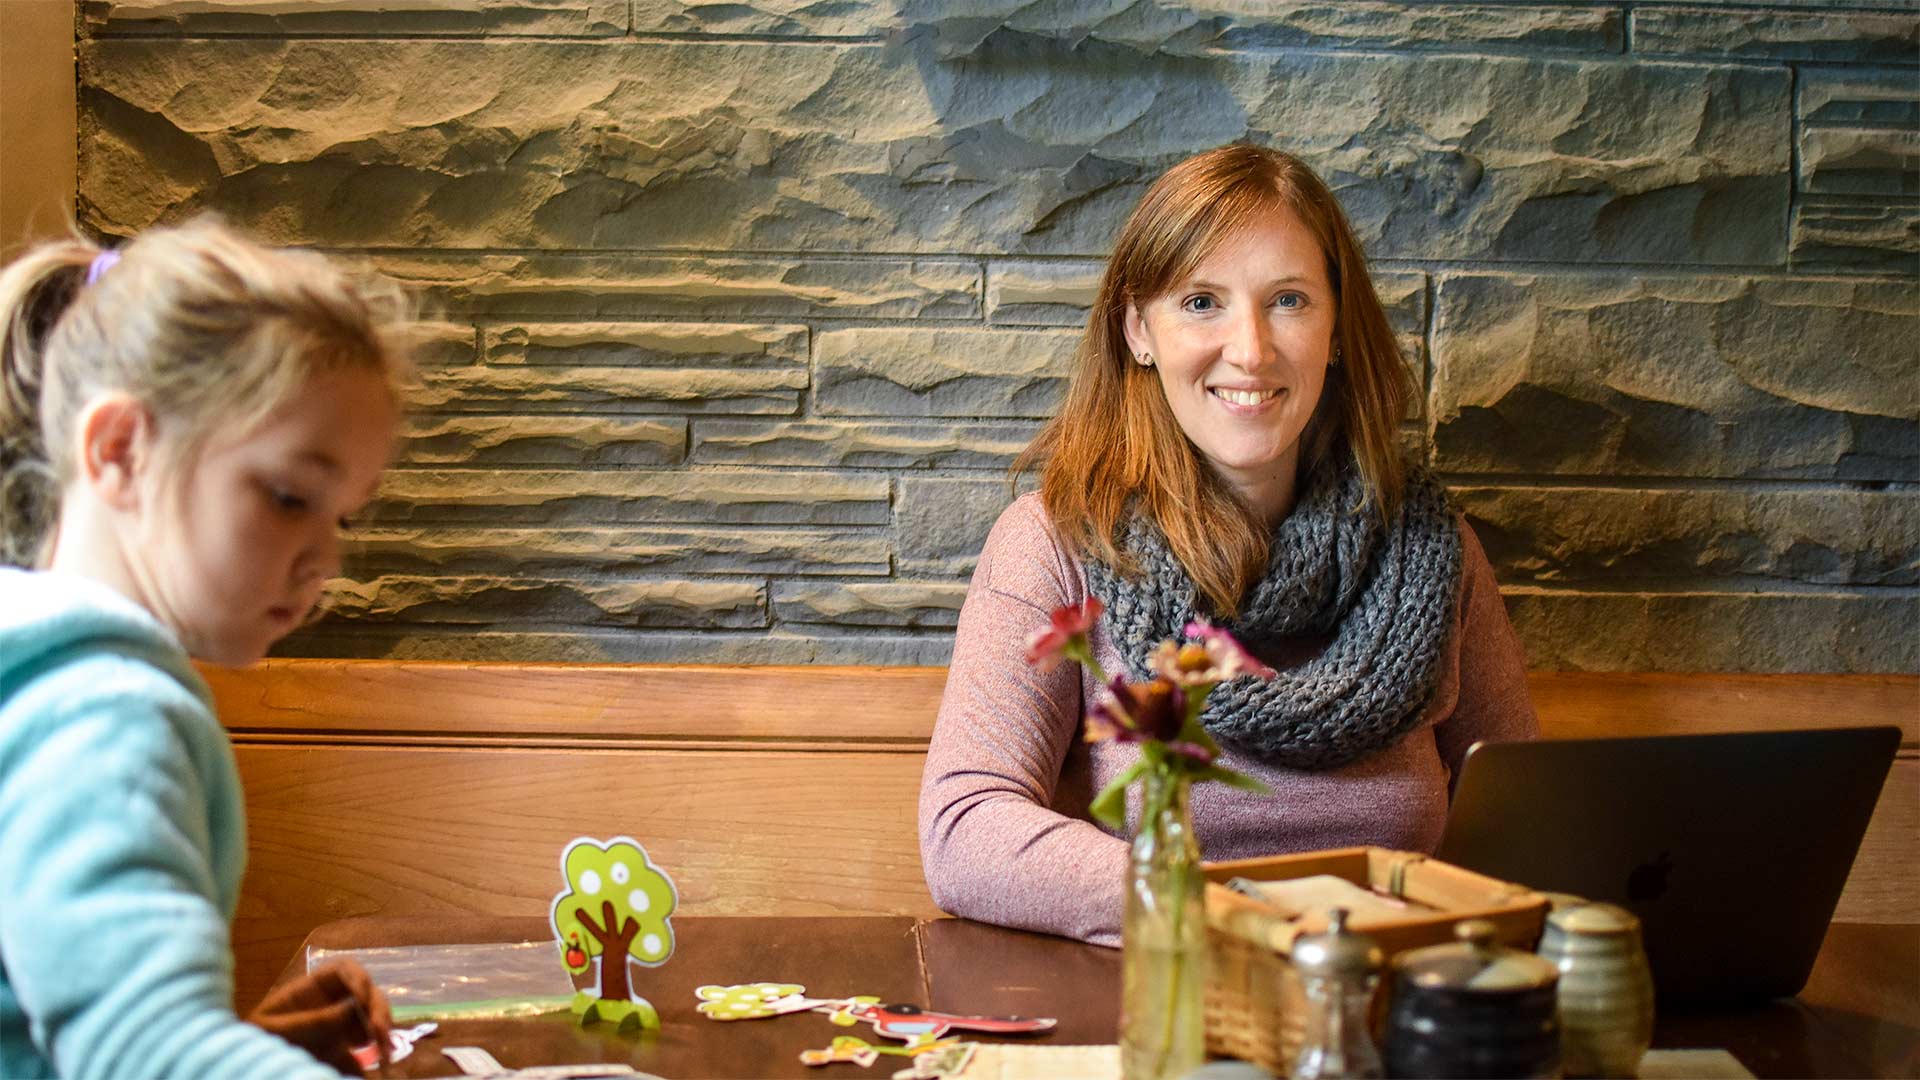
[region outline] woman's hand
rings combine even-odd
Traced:
[[[247,1021],[301,1048],[346,1075],[359,1075],[362,1070],[351,1051],[370,1042],[376,1047],[379,1063],[386,1065],[390,1045],[392,1018],[388,1001],[361,966],[352,960],[334,960],[270,992]]]

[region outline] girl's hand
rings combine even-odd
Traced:
[[[377,1048],[378,1060],[384,1067],[390,1044],[392,1021],[388,1000],[361,966],[352,960],[334,960],[271,991],[247,1021],[301,1048],[346,1075],[359,1075],[362,1071],[351,1051],[370,1042]]]

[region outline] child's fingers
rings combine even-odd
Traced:
[[[371,1043],[382,1066],[390,1062],[392,1019],[390,1003],[362,966],[348,959],[328,962],[273,992],[254,1014],[254,1022],[293,1042],[328,1064],[351,1075],[361,1071],[350,1050]]]
[[[357,1075],[360,1070],[351,1053],[351,1048],[366,1043],[367,1035],[355,1001],[343,997],[328,1006],[280,1013],[255,1021],[261,1026],[305,1050],[314,1057],[349,1075]]]
[[[386,1065],[391,1051],[392,1018],[390,1005],[386,997],[362,966],[351,960],[336,960],[315,972],[322,977],[321,985],[329,992],[350,1000],[361,1026],[361,1040],[354,1044],[372,1043],[382,1066]]]
[[[329,970],[330,977],[336,981],[343,995],[350,996],[359,1003],[370,1028],[384,1039],[392,1027],[391,1007],[385,995],[374,982],[369,974],[356,962],[345,960]]]
[[[378,1049],[380,1063],[383,1068],[390,1063],[389,1058],[391,1053],[393,1022],[389,999],[379,987],[369,982],[371,999],[366,1005],[366,1018],[376,1031],[375,1043]]]

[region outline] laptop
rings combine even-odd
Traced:
[[[1771,998],[1796,994],[1806,982],[1902,736],[1895,726],[1476,744],[1466,756],[1437,858],[1496,878],[1619,905],[1638,915],[1661,1005]]]

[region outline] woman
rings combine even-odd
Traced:
[[[1232,144],[1181,162],[1153,185],[1121,231],[1092,312],[1063,408],[1015,466],[1040,465],[1040,489],[1015,501],[991,530],[960,618],[953,661],[924,776],[920,815],[922,858],[935,901],[954,915],[1118,945],[1127,843],[1083,818],[1090,796],[1133,761],[1133,747],[1080,740],[1083,706],[1100,688],[1074,664],[1042,672],[1025,663],[1023,642],[1056,608],[1098,597],[1107,610],[1091,641],[1102,665],[1144,678],[1147,652],[1197,616],[1228,626],[1280,677],[1223,684],[1209,700],[1204,721],[1226,750],[1222,763],[1264,780],[1269,796],[1204,784],[1191,794],[1195,829],[1209,860],[1363,844],[1431,851],[1438,841],[1453,776],[1471,742],[1536,735],[1522,657],[1484,553],[1435,480],[1403,459],[1398,440],[1411,381],[1344,215],[1325,184],[1298,160],[1277,151]]]

